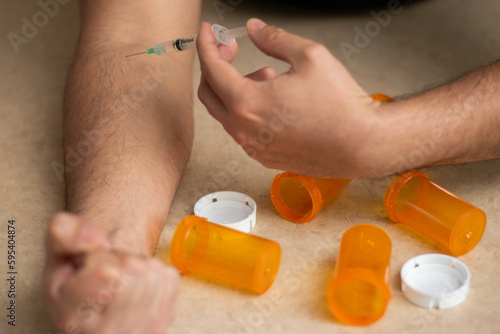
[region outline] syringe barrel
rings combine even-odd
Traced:
[[[247,28],[245,27],[240,27],[238,28],[230,29],[226,32],[225,33],[225,37],[228,39],[235,39],[239,37],[246,36],[247,34]]]
[[[196,43],[197,35],[186,38],[182,38],[161,43],[154,47],[154,53],[158,55],[164,55],[178,52],[196,48]]]
[[[181,38],[161,43],[146,51],[149,54],[153,53],[157,55],[165,55],[178,52],[196,48],[197,35],[185,38]],[[246,27],[242,27],[228,30],[228,29],[220,25],[214,24],[212,26],[212,30],[217,41],[217,44],[223,44],[231,46],[235,43],[235,38],[247,35]]]

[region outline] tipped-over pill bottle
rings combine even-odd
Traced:
[[[387,189],[383,205],[393,221],[406,224],[437,243],[452,253],[457,256],[465,254],[474,248],[480,240],[486,227],[486,216],[484,212],[429,179],[428,175],[419,171],[412,171],[395,177]]]
[[[274,205],[283,218],[296,223],[301,223],[310,221],[315,218],[322,206],[328,202],[344,188],[350,181],[349,179],[325,178],[312,178],[287,172],[283,172],[274,178],[271,188],[271,198]]]
[[[178,225],[175,231],[170,248],[170,255],[172,263],[184,274],[192,273],[261,295],[271,287],[280,266],[281,250],[279,244],[274,241],[266,239],[209,222],[204,218],[192,215],[184,218]]]
[[[391,250],[391,241],[388,235],[379,227],[368,224],[361,224],[350,228],[343,234],[333,276],[327,288],[327,298],[329,307],[333,315],[340,321],[346,324],[360,326],[368,325],[376,321],[383,316],[391,296],[388,284]]]

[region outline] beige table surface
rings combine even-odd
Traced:
[[[500,160],[426,169],[432,179],[484,210],[488,217],[488,225],[482,241],[472,252],[460,258],[469,266],[472,278],[469,295],[463,304],[449,310],[429,310],[418,307],[407,301],[400,290],[399,270],[404,262],[415,255],[443,251],[410,230],[392,223],[383,209],[382,201],[389,179],[354,181],[309,224],[291,224],[278,216],[270,201],[269,188],[276,171],[267,170],[246,156],[206,111],[200,102],[195,101],[196,135],[192,157],[175,199],[158,250],[168,249],[174,228],[181,218],[191,213],[192,204],[201,195],[214,190],[233,190],[248,193],[258,204],[257,225],[252,233],[278,241],[282,247],[281,269],[272,288],[263,296],[255,296],[187,276],[183,277],[177,318],[171,329],[172,333],[460,333],[491,334],[500,332],[500,231],[499,224]],[[44,303],[40,284],[44,261],[44,235],[49,217],[64,206],[64,185],[53,168],[54,163],[62,163],[62,98],[66,72],[72,60],[78,32],[78,7],[76,1],[70,1],[15,54],[6,37],[9,32],[20,34],[23,16],[30,18],[41,9],[35,0],[24,1],[2,0],[0,4],[0,60],[0,90],[2,106],[0,118],[0,282],[0,333],[56,333]],[[500,3],[495,0],[432,0],[406,5],[376,37],[348,62],[339,48],[341,42],[353,44],[354,28],[362,28],[373,19],[367,11],[342,13],[334,10],[315,12],[308,9],[290,10],[283,6],[272,6],[263,1],[259,5],[246,0],[220,17],[210,0],[204,2],[203,19],[233,27],[243,25],[249,17],[258,16],[269,22],[323,43],[344,63],[368,93],[383,92],[392,96],[408,94],[450,79],[494,60],[500,56]],[[369,328],[355,328],[339,324],[328,312],[324,291],[332,273],[341,235],[347,228],[360,223],[370,223],[385,228],[393,243],[390,282],[393,295],[385,316]],[[17,229],[18,292],[17,327],[6,325],[7,289],[7,219],[16,219]],[[274,65],[280,73],[288,66],[261,55],[246,38],[239,43],[241,52],[235,63],[241,71],[247,73],[265,65]],[[228,167],[237,164],[239,173],[227,174]],[[199,77],[199,67],[195,64],[195,85]],[[214,182],[217,176],[227,176]]]

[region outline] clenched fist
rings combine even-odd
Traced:
[[[53,218],[48,229],[47,242],[47,263],[44,279],[44,286],[50,310],[58,326],[68,334],[73,333],[109,334],[114,333],[164,333],[168,325],[173,319],[179,280],[177,271],[155,259],[114,251],[102,230],[84,218],[64,213],[60,213]]]

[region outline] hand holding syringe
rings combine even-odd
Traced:
[[[161,43],[143,52],[125,56],[127,57],[143,54],[151,54],[164,55],[192,49],[196,47],[197,34],[190,37],[177,39]],[[230,46],[234,44],[236,38],[247,35],[247,28],[243,27],[232,29],[228,29],[222,26],[213,23],[212,29],[218,44],[224,44]]]

